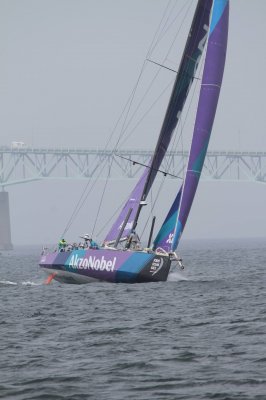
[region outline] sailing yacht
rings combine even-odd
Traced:
[[[80,249],[50,252],[45,251],[40,260],[40,268],[48,273],[51,279],[55,279],[61,282],[72,283],[85,283],[96,281],[131,283],[166,281],[172,264],[181,264],[181,260],[177,257],[176,251],[188,217],[198,185],[206,154],[214,120],[223,77],[227,45],[229,10],[229,0],[198,0],[191,26],[185,46],[155,149],[152,157],[121,211],[118,217],[105,237],[103,245],[96,249]],[[165,155],[179,120],[206,45],[206,53],[194,128],[188,163],[183,182],[161,227],[151,245],[153,223],[147,248],[142,247],[137,237],[138,222],[143,208]]]

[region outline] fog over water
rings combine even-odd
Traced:
[[[164,0],[109,1],[61,0],[12,0],[0,0],[0,49],[1,55],[0,72],[0,146],[7,145],[16,140],[35,147],[66,147],[103,148],[121,112],[136,81],[149,47],[167,4]],[[230,6],[230,21],[227,58],[223,85],[210,144],[212,150],[266,151],[265,76],[266,65],[265,48],[265,24],[266,2],[262,0],[232,0]],[[183,239],[197,238],[248,237],[265,237],[266,215],[264,209],[266,198],[266,187],[262,184],[247,182],[201,182],[192,209]],[[37,182],[9,187],[12,234],[13,244],[50,243],[56,241],[64,229],[85,185],[85,181],[58,180]],[[151,117],[123,144],[124,148],[138,148],[151,149],[160,128],[169,93],[168,91]],[[112,212],[120,204],[136,181],[119,181],[108,184],[108,197],[104,204],[95,233],[99,232]],[[81,233],[92,230],[102,188],[100,185],[96,193],[91,197],[70,230],[69,236],[74,239]],[[193,1],[178,41],[167,60],[167,65],[175,69],[185,42],[185,37],[197,1]],[[153,54],[153,59],[159,61],[170,37],[166,37]],[[168,200],[176,193],[175,181],[167,181],[165,188]],[[158,220],[164,218],[169,204],[162,203],[158,211]],[[161,81],[175,79],[165,70]],[[177,0],[177,5],[181,10],[188,0]],[[193,116],[188,124],[193,127]],[[182,20],[181,16],[176,22],[177,26]]]

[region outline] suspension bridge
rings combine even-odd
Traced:
[[[151,150],[143,150],[125,149],[115,153],[111,150],[95,149],[39,148],[26,147],[20,142],[15,146],[8,147],[4,146],[0,147],[0,185],[2,189],[0,193],[0,249],[12,249],[9,209],[8,186],[30,182],[43,179],[107,179],[124,179],[137,178],[144,165],[148,164],[152,154]],[[200,179],[211,180],[244,181],[266,183],[266,152],[228,151],[208,151]],[[174,151],[168,152],[159,170],[169,173],[169,179],[174,179],[173,175],[182,177],[188,160],[188,151]]]

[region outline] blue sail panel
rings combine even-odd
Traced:
[[[153,246],[153,250],[160,247],[161,248],[168,252],[171,250],[171,246],[173,241],[174,233],[176,222],[181,196],[182,191],[182,187],[181,187],[175,199],[165,220],[154,241]]]

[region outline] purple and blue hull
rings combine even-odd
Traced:
[[[171,264],[170,258],[165,255],[160,255],[145,252],[112,250],[103,249],[97,250],[90,249],[88,250],[79,250],[49,253],[42,256],[39,264],[42,269],[49,274],[56,273],[54,279],[66,283],[88,283],[94,281],[105,281],[115,283],[134,283],[151,282],[166,281],[167,279]]]

